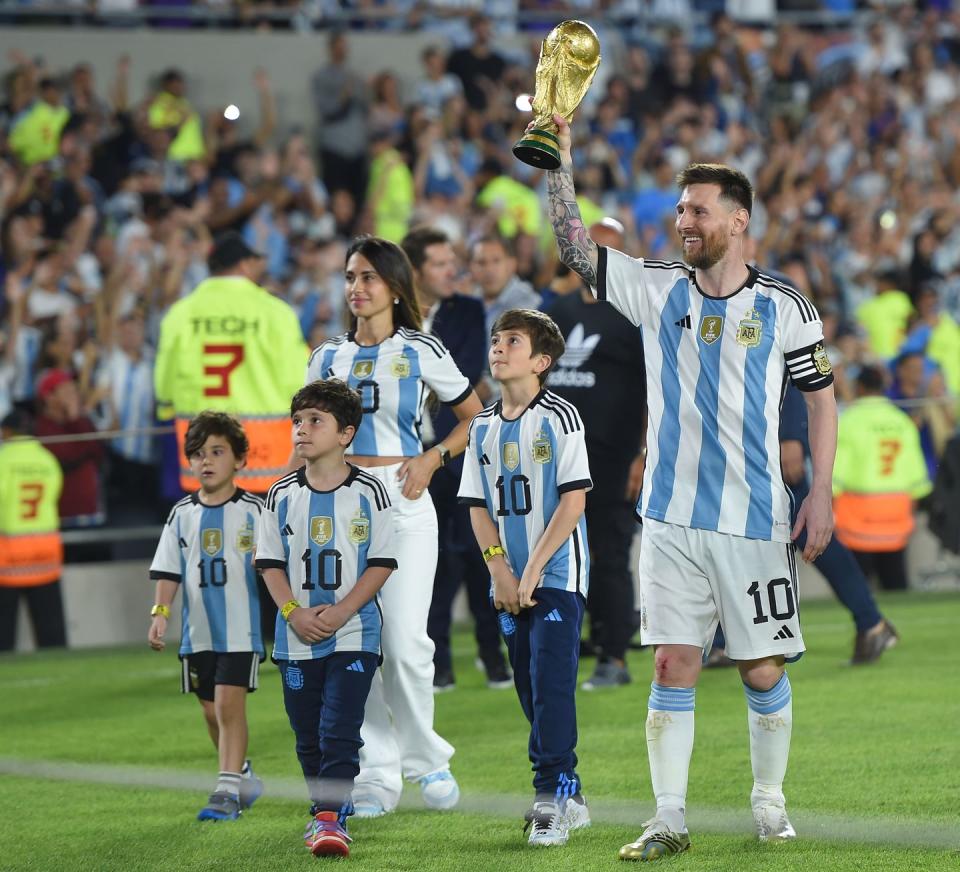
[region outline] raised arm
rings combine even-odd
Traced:
[[[547,184],[550,218],[558,245],[560,261],[581,276],[593,290],[597,287],[598,247],[590,238],[581,218],[574,187],[570,128],[564,116],[553,115],[558,127],[559,148],[561,163],[556,171],[547,172]]]

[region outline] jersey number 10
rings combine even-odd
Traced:
[[[302,586],[303,590],[313,590],[318,586],[324,590],[336,590],[342,585],[342,555],[337,549],[323,549],[318,554],[318,559],[314,565],[310,548],[306,548],[302,556],[305,568],[305,580]],[[332,557],[334,569],[332,580],[328,578],[328,564]]]
[[[499,476],[495,482],[498,504],[497,515],[503,517],[512,514],[522,516],[528,514],[532,508],[532,498],[529,480],[524,474],[511,476],[509,484],[509,506],[507,496],[507,489],[504,476]]]

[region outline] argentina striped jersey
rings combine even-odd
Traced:
[[[314,351],[308,364],[306,382],[337,377],[362,394],[363,419],[347,454],[389,457],[412,457],[422,452],[420,430],[424,399],[429,388],[447,405],[456,405],[468,397],[472,389],[466,377],[461,373],[449,352],[436,336],[401,327],[379,345],[363,346],[356,344],[353,332],[326,341]]]
[[[204,506],[196,492],[180,500],[172,509],[163,530],[150,571],[150,579],[167,579],[180,583],[182,588],[182,621],[181,656],[206,651],[222,653],[254,651],[265,655],[261,636],[259,602],[253,556],[256,545],[256,527],[264,504],[259,498],[238,488],[232,498],[218,506]]]
[[[614,249],[599,248],[597,297],[610,303],[643,330],[648,402],[647,460],[639,509],[640,516],[690,527],[785,543],[790,541],[790,498],[781,478],[778,433],[779,411],[788,376],[801,391],[816,391],[832,384],[833,374],[823,345],[823,325],[813,305],[795,289],[751,267],[745,285],[724,298],[707,297],[697,288],[694,271],[684,264],[634,259]]]
[[[471,423],[458,498],[464,504],[486,508],[498,531],[508,562],[518,579],[522,576],[528,560],[557,509],[561,495],[567,491],[592,489],[582,422],[575,407],[550,391],[542,390],[519,417],[511,420],[503,417],[501,401],[480,412]],[[581,516],[576,528],[550,559],[545,567],[543,586],[588,594],[589,564],[585,517]]]
[[[397,569],[394,553],[392,508],[385,488],[377,479],[352,465],[347,479],[331,492],[316,491],[309,485],[303,468],[280,479],[269,490],[259,526],[256,565],[258,569],[277,568],[286,572],[294,596],[303,607],[337,603],[348,594],[368,567],[375,566]],[[273,656],[274,660],[295,660],[318,659],[340,651],[365,651],[379,654],[382,621],[378,601],[374,598],[363,606],[331,637],[315,644],[303,642],[278,613]]]

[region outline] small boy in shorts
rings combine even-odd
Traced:
[[[176,503],[165,524],[149,574],[157,585],[148,640],[153,649],[162,651],[170,608],[180,586],[184,588],[182,600],[182,635],[179,655],[182,662],[182,693],[195,693],[202,706],[208,730],[220,757],[217,785],[197,819],[215,821],[234,820],[259,797],[264,787],[246,759],[248,740],[245,696],[257,688],[259,667],[265,656],[261,635],[258,593],[253,559],[257,523],[263,507],[261,499],[235,486],[234,476],[244,465],[249,445],[241,425],[227,414],[205,411],[190,422],[183,449],[193,474],[201,481],[200,489]]]

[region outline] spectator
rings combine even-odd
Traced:
[[[836,537],[853,552],[865,573],[875,573],[884,590],[905,590],[908,586],[905,558],[906,548],[914,529],[913,502],[932,490],[915,423],[883,395],[884,379],[882,369],[864,366],[857,380],[858,400],[840,415],[837,453],[834,471]]]
[[[316,73],[312,81],[312,93],[320,124],[320,156],[324,182],[330,192],[343,188],[350,192],[355,203],[361,203],[367,188],[368,159],[366,152],[368,128],[367,118],[369,101],[366,87],[362,79],[347,67],[349,47],[347,35],[341,31],[333,31],[328,38],[328,64]]]
[[[6,415],[0,424],[0,566],[0,651],[12,651],[15,644],[20,598],[26,599],[38,647],[61,647],[66,645],[66,632],[60,582],[63,558],[63,548],[59,530],[58,502],[63,484],[63,474],[56,458],[34,438],[29,436],[29,423],[25,412],[19,411]]]
[[[70,116],[70,112],[62,103],[62,94],[60,88],[53,78],[44,78],[39,83],[39,95],[29,110],[14,123],[10,132],[9,143],[11,149],[23,165],[30,167],[53,159],[57,155],[62,132]]]
[[[400,242],[407,232],[414,205],[414,180],[410,169],[400,153],[394,148],[392,135],[388,130],[381,129],[371,131],[370,148],[371,161],[367,205],[371,215],[374,234],[396,243]]]
[[[505,60],[492,46],[492,27],[490,19],[482,13],[473,13],[470,18],[470,26],[474,40],[470,46],[456,50],[448,57],[447,70],[460,79],[468,105],[474,110],[481,112],[487,109],[496,90],[496,86],[505,72],[507,65]]]
[[[186,98],[186,83],[183,73],[176,69],[170,69],[161,76],[159,89],[147,108],[147,122],[150,128],[161,130],[169,134],[170,138],[167,155],[172,160],[179,162],[203,159],[206,154],[200,117]]]
[[[520,279],[516,273],[516,258],[510,243],[501,236],[489,235],[478,239],[471,245],[469,266],[472,279],[484,305],[486,332],[488,337],[495,321],[506,310],[518,308],[537,308],[541,300],[530,284]]]
[[[49,445],[49,449],[59,462],[63,471],[63,487],[59,502],[59,514],[62,527],[84,527],[102,524],[105,519],[105,515],[100,478],[100,470],[105,452],[102,443],[94,437],[75,441],[58,441]],[[62,369],[51,369],[38,381],[37,394],[41,410],[36,423],[36,435],[40,437],[91,436],[97,432],[92,421],[82,408],[78,385],[70,371]]]
[[[451,72],[447,72],[447,61],[443,50],[437,46],[429,46],[420,54],[425,74],[414,86],[415,104],[434,111],[439,114],[449,99],[463,95],[463,85],[459,78]]]

